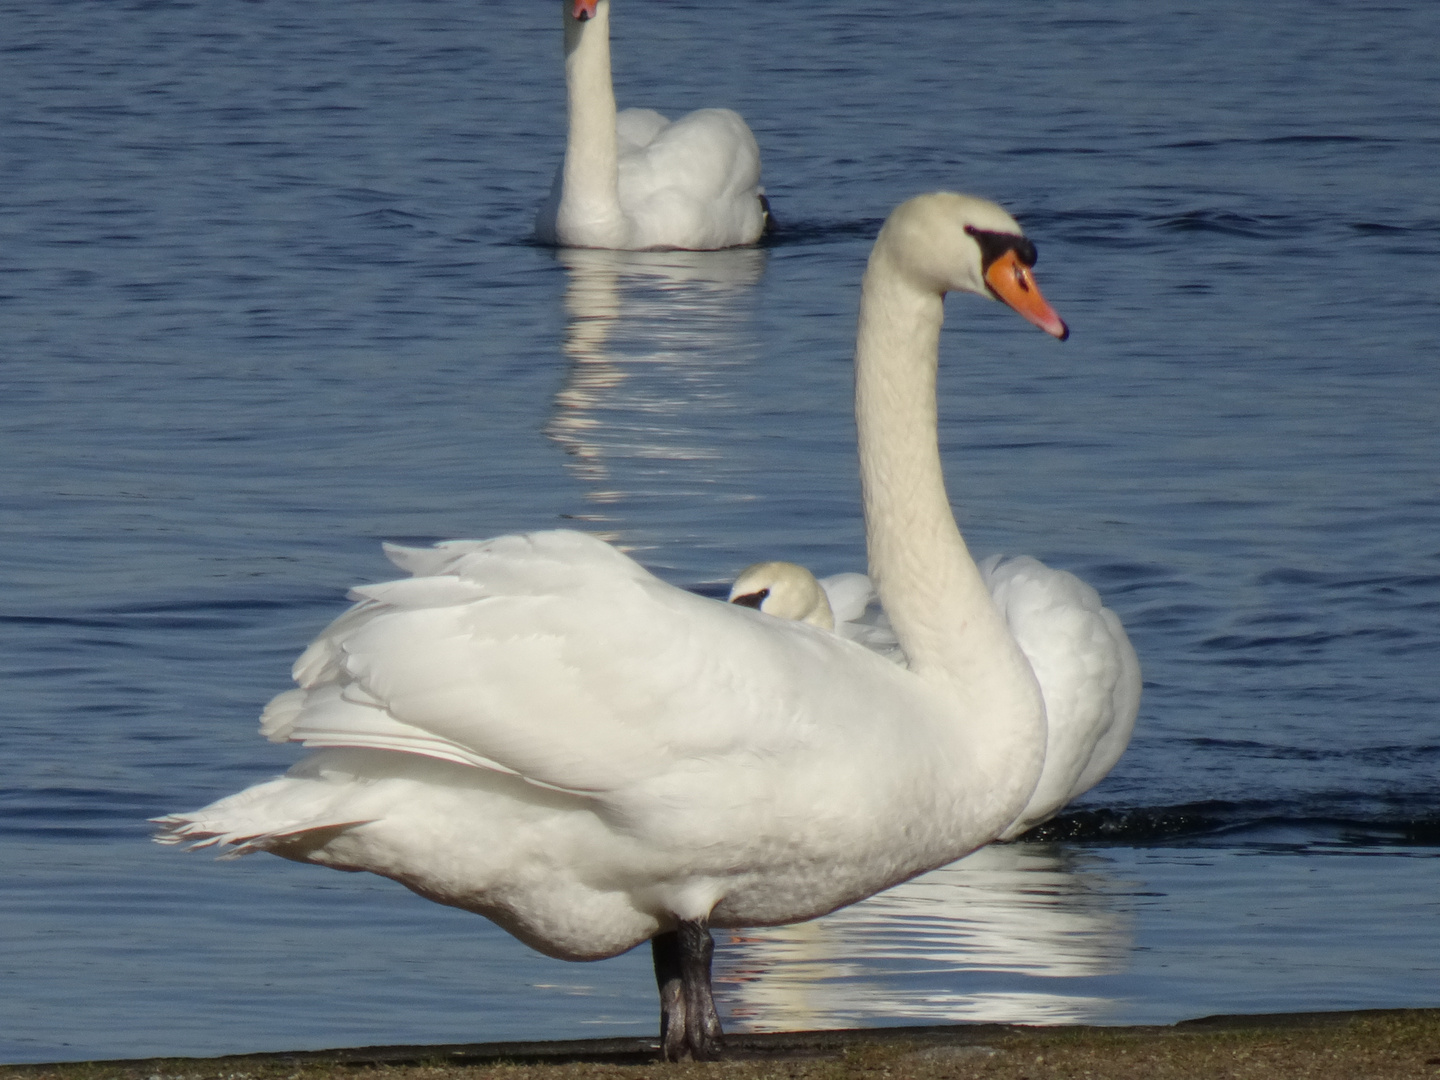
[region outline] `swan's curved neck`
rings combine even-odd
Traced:
[[[1022,806],[1036,780],[1045,742],[1043,704],[1034,674],[994,603],[956,524],[947,496],[938,447],[936,389],[939,338],[944,315],[942,295],[913,281],[900,272],[883,237],[874,250],[863,281],[856,355],[856,415],[870,572],[912,670],[954,702],[972,736],[984,732],[982,769],[1013,769]],[[1027,761],[1037,745],[1041,758]]]
[[[618,194],[618,143],[615,99],[610,65],[608,0],[599,0],[594,17],[582,22],[570,17],[571,0],[563,0],[564,11],[568,131],[562,181],[562,192],[557,215],[557,231],[562,237],[571,232],[588,236],[590,246],[620,246],[624,239],[625,225]]]

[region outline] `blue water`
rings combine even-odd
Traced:
[[[1440,280],[1440,75],[1436,5],[1121,2],[1098,6],[762,4],[752,0],[616,0],[616,81],[622,104],[737,107],[757,132],[780,234],[766,249],[699,256],[558,255],[524,240],[564,137],[554,3],[0,3],[0,673],[0,1062],[654,1032],[655,1006],[647,952],[573,966],[535,955],[481,919],[425,903],[390,883],[260,857],[222,864],[149,845],[145,817],[194,806],[284,769],[296,754],[258,739],[253,720],[351,584],[388,575],[378,544],[572,524],[616,539],[673,582],[711,590],[756,557],[790,557],[825,573],[864,566],[848,396],[856,288],[872,234],[895,202],[946,186],[1000,198],[1038,241],[1042,287],[1075,332],[1061,347],[993,304],[952,300],[941,387],[942,437],[956,509],[976,551],[1028,552],[1089,579],[1126,621],[1147,676],[1136,740],[1112,776],[1033,842],[994,849],[816,923],[721,941],[716,984],[732,1030],[979,1019],[1160,1023],[1208,1013],[1440,1004],[1440,679],[1440,368],[1435,329]]]

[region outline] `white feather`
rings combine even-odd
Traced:
[[[987,292],[975,231],[1020,231],[999,206],[961,196],[935,193],[903,204],[883,227],[865,277],[856,355],[856,408],[871,567],[907,669],[829,631],[697,596],[662,582],[619,551],[584,533],[548,532],[387,551],[411,578],[358,588],[355,602],[304,653],[294,667],[298,688],[277,696],[262,720],[266,735],[317,748],[286,775],[192,812],[161,818],[162,841],[220,844],[394,878],[427,898],[483,914],[541,951],[574,960],[611,956],[683,921],[733,927],[798,921],[824,913],[968,853],[1003,833],[1024,810],[1040,778],[1046,750],[1045,707],[1036,675],[954,527],[935,442],[934,378],[943,291]],[[1034,605],[1018,574],[1005,605],[1025,612]],[[1058,335],[1064,326],[1046,306],[1027,315]]]
[[[610,71],[609,0],[599,0],[593,18],[575,20],[572,0],[566,0],[564,12],[568,125],[565,157],[557,171],[549,194],[536,213],[535,234],[541,242],[565,246],[631,250],[666,249],[712,250],[756,243],[766,226],[758,144],[742,118],[730,109],[704,108],[673,121],[650,109],[628,109],[617,113]]]
[[[1056,814],[1066,804],[1098,783],[1112,768],[1128,745],[1139,706],[1141,679],[1138,661],[1117,616],[1103,605],[1095,590],[1068,572],[1052,569],[1029,556],[1006,559],[998,555],[983,560],[978,567],[1008,628],[1023,651],[1039,683],[1045,704],[1048,730],[1045,762],[1039,783],[1021,815],[999,837],[1011,840]],[[909,664],[868,575],[853,572],[834,575],[817,582],[808,569],[789,562],[765,562],[748,567],[737,579],[730,597],[767,591],[783,602],[772,604],[768,597],[759,610],[780,618],[806,619],[810,588],[822,589],[834,614],[834,632],[903,667]]]

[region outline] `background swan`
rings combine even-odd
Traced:
[[[1024,809],[1040,776],[1047,736],[1039,686],[960,537],[945,491],[936,436],[935,379],[945,291],[995,295],[1058,338],[1068,332],[1033,284],[1034,249],[1009,214],[987,201],[938,192],[903,203],[880,230],[864,277],[856,351],[856,413],[870,571],[910,667],[904,669],[828,632],[701,597],[664,583],[605,542],[565,530],[386,551],[412,577],[354,589],[355,605],[324,630],[293,667],[298,688],[275,697],[261,718],[265,735],[316,749],[286,774],[195,811],[162,817],[160,841],[217,844],[393,878],[429,899],[483,914],[537,950],[565,959],[600,959],[650,938],[660,992],[662,1053],[669,1059],[714,1056],[721,1036],[710,992],[711,927],[770,925],[814,918],[964,855],[1000,835]]]
[[[610,67],[609,0],[563,0],[568,129],[565,154],[549,194],[537,213],[534,235],[542,242],[564,246],[635,250],[657,248],[706,250],[753,244],[766,232],[769,211],[760,186],[760,157],[755,138],[739,114],[727,109],[701,109],[672,122],[651,109],[628,109],[617,114]]]
[[[1053,569],[1033,558],[992,556],[978,564],[992,598],[1037,675],[1046,707],[1047,751],[1040,781],[1021,815],[999,837],[1010,840],[1048,819],[1107,775],[1128,746],[1138,711],[1142,684],[1138,660],[1117,615],[1103,605],[1096,590],[1066,571]],[[743,569],[729,593],[731,603],[744,602],[776,617],[803,620],[834,632],[902,665],[908,663],[866,574],[846,573],[817,580],[807,567],[774,560]]]

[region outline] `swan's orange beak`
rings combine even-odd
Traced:
[[[598,0],[574,0],[572,11],[572,17],[578,21],[585,21],[595,16]]]
[[[1034,279],[1033,271],[1021,261],[1014,250],[1008,250],[994,260],[985,273],[986,282],[997,297],[1032,324],[1061,340],[1065,340],[1069,335],[1068,327],[1042,296]]]

